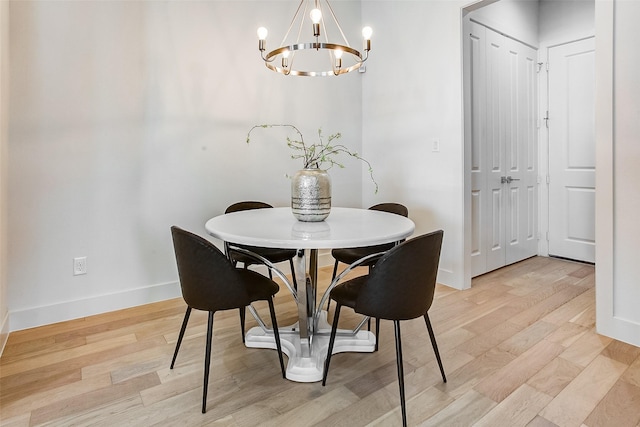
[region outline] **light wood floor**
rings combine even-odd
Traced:
[[[380,351],[372,354],[341,353],[333,358],[327,386],[282,380],[275,350],[246,349],[241,343],[237,311],[216,314],[211,378],[207,414],[200,414],[206,314],[194,313],[174,371],[168,368],[185,307],[180,299],[12,333],[0,362],[1,426],[60,425],[150,426],[154,425],[279,426],[399,426],[400,418],[392,322],[382,322]],[[409,424],[413,426],[638,426],[640,422],[640,349],[595,333],[594,267],[537,257],[474,279],[473,288],[462,292],[439,286],[430,313],[449,381],[443,385],[424,324],[420,319],[403,323],[403,343]],[[282,289],[275,302],[280,324],[294,323],[297,309]],[[348,323],[358,319],[345,309],[340,319]],[[320,280],[325,284],[331,271],[322,269]],[[258,309],[268,318],[266,304]]]

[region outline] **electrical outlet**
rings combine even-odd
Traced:
[[[87,258],[86,256],[84,257],[78,257],[73,259],[73,275],[82,275],[87,274]]]
[[[432,142],[432,152],[439,152],[440,150],[440,142],[438,139],[434,139]]]

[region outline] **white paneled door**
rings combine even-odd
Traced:
[[[595,93],[595,42],[594,37],[549,48],[549,109],[548,113],[549,139],[549,255],[590,262],[595,262],[595,152],[594,121]]]
[[[474,22],[469,22],[468,43],[470,110],[469,140],[471,147],[471,216],[472,240],[471,244],[472,276],[476,276],[537,254],[537,91],[537,77],[536,50]]]

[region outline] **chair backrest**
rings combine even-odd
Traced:
[[[273,206],[267,203],[258,201],[241,201],[243,202],[238,202],[231,205],[225,210],[225,214],[239,211],[256,209],[269,208],[273,208]]]
[[[390,250],[376,262],[370,273],[365,285],[361,288],[356,301],[355,312],[373,317],[391,320],[407,320],[422,316],[427,312],[433,301],[443,236],[443,231],[439,230],[406,241]]]
[[[238,272],[227,258],[215,245],[201,237],[173,225],[171,229],[181,288],[183,297],[188,306],[193,308],[206,311],[215,311],[241,307],[249,304],[249,298],[246,289]]]
[[[408,217],[408,208],[402,204],[394,203],[382,203],[370,207],[369,210],[375,210],[387,212],[392,213],[406,217]]]

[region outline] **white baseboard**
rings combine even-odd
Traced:
[[[7,341],[8,340],[9,332],[9,313],[7,312],[2,320],[1,324],[0,325],[0,357],[1,357]]]
[[[6,341],[9,331],[15,331],[70,320],[165,300],[180,297],[181,293],[178,282],[169,282],[115,293],[31,308],[10,312],[7,319],[3,322],[0,340]],[[333,265],[334,261],[329,251],[319,251],[318,266]],[[289,275],[288,266],[284,266],[282,271]],[[256,267],[255,271],[261,271],[261,267]]]
[[[11,331],[15,331],[65,321],[146,304],[174,298],[182,296],[178,282],[169,282],[120,292],[37,307],[9,312],[9,320]]]

